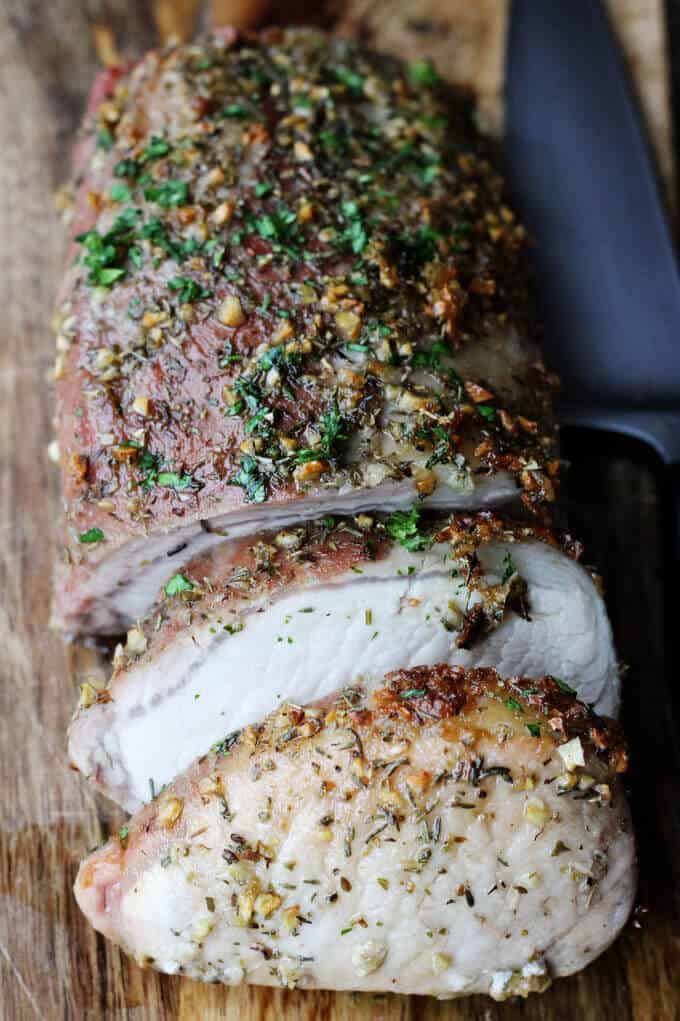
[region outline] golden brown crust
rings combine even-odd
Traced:
[[[503,679],[493,669],[481,668],[471,669],[440,665],[431,668],[423,667],[397,671],[387,675],[388,686],[375,694],[374,699],[380,711],[389,715],[398,715],[415,722],[425,713],[427,719],[444,719],[468,711],[481,699],[497,697],[506,703],[510,701],[544,719],[550,734],[558,745],[577,737],[586,742],[615,772],[625,772],[628,761],[627,750],[620,726],[614,721],[600,717],[575,698],[573,693],[564,682],[553,677]]]
[[[583,545],[569,533],[560,533],[543,526],[532,523],[522,523],[509,520],[492,511],[481,511],[474,514],[453,514],[445,526],[436,536],[437,541],[450,543],[453,556],[459,557],[468,556],[475,553],[480,545],[500,541],[510,543],[536,540],[560,549],[577,561],[583,554]]]

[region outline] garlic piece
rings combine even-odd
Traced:
[[[379,969],[382,965],[387,955],[387,947],[384,943],[380,943],[376,941],[370,940],[357,946],[352,953],[352,961],[356,974],[360,977],[365,977]]]

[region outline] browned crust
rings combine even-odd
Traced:
[[[392,672],[386,676],[387,686],[372,696],[378,710],[368,717],[375,726],[383,712],[388,716],[399,716],[412,722],[421,722],[423,714],[428,720],[443,720],[471,710],[480,699],[498,697],[507,704],[509,699],[545,720],[551,736],[558,745],[578,737],[616,772],[625,772],[628,764],[628,753],[620,726],[614,721],[599,716],[570,694],[565,683],[548,675],[540,679],[526,678],[502,679],[493,668],[467,669],[443,665],[432,667],[420,667]],[[406,698],[403,693],[416,691]]]
[[[480,545],[501,541],[511,543],[536,540],[558,548],[577,561],[583,554],[583,544],[569,533],[565,532],[560,533],[543,526],[532,523],[523,523],[509,520],[492,511],[481,511],[474,514],[452,514],[445,527],[436,535],[436,542],[450,542],[453,556],[466,557],[476,552]]]

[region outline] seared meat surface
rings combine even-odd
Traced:
[[[443,997],[482,992],[500,1000],[545,989],[553,977],[573,973],[601,953],[617,935],[631,910],[635,887],[634,844],[620,778],[627,759],[617,731],[546,679],[500,680],[492,671],[439,668],[395,672],[370,697],[353,687],[315,707],[283,706],[260,725],[223,740],[82,864],[75,887],[79,904],[94,926],[145,965],[207,981],[430,994]]]
[[[67,632],[117,632],[147,610],[154,592],[186,561],[226,533],[232,537],[332,512],[408,508],[415,497],[442,508],[476,508],[517,498],[539,513],[553,500],[557,466],[550,412],[551,381],[537,356],[529,297],[525,232],[506,203],[504,184],[474,128],[466,99],[449,91],[428,64],[405,65],[309,30],[294,30],[250,38],[222,32],[196,44],[152,52],[127,74],[109,75],[97,90],[78,150],[75,198],[71,218],[73,260],[61,290],[57,316],[58,435],[65,504],[64,551],[58,576],[56,616]]]
[[[224,733],[258,721],[284,700],[304,704],[329,695],[352,677],[371,691],[389,669],[442,662],[472,666],[494,666],[502,676],[554,674],[563,686],[608,715],[617,712],[619,686],[617,664],[605,608],[593,579],[548,530],[508,522],[488,513],[428,522],[414,513],[387,517],[333,520],[221,544],[174,576],[146,619],[129,631],[127,641],[116,653],[112,678],[103,692],[86,682],[68,743],[71,761],[105,793],[131,811],[149,798],[149,777],[159,790]]]

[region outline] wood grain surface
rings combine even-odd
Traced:
[[[49,321],[62,252],[61,234],[51,197],[66,176],[69,150],[97,62],[136,55],[162,37],[188,35],[212,16],[249,23],[266,5],[215,0],[213,5],[192,0],[49,0],[0,0],[0,1019],[152,1019],[258,1021],[292,1018],[302,1021],[427,1021],[558,1021],[581,1017],[589,1021],[668,1021],[679,1018],[680,812],[677,733],[673,724],[671,638],[678,624],[669,618],[671,570],[663,540],[665,532],[663,493],[658,475],[636,448],[571,436],[566,447],[575,464],[568,492],[572,524],[589,539],[589,551],[603,569],[621,655],[628,663],[625,716],[633,750],[632,796],[641,856],[640,907],[617,944],[589,969],[526,1003],[498,1005],[479,998],[442,1003],[425,999],[223,988],[167,978],[140,969],[84,925],[70,892],[79,858],[122,821],[116,811],[91,793],[66,763],[63,738],[80,679],[106,670],[105,659],[90,650],[68,649],[48,629],[51,569],[59,501],[56,476],[46,454],[51,428],[47,378],[53,353]],[[286,4],[286,18],[333,24],[410,57],[423,52],[434,54],[443,72],[478,87],[489,123],[500,125],[505,0],[337,0],[318,5]],[[661,167],[669,181],[672,167],[661,0],[609,0],[647,112]]]

